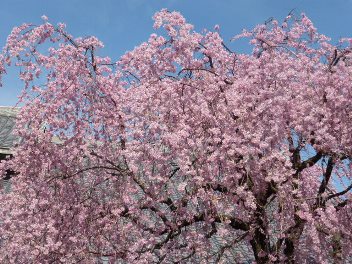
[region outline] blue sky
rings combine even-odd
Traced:
[[[65,1],[47,0],[1,0],[0,15],[0,45],[4,46],[7,36],[13,27],[24,22],[41,23],[40,17],[44,14],[48,16],[51,23],[63,22],[67,24],[68,31],[76,37],[94,35],[104,42],[105,48],[101,52],[115,60],[127,51],[132,49],[147,39],[153,31],[153,24],[152,17],[154,13],[162,8],[180,11],[190,23],[194,24],[197,32],[205,28],[212,29],[216,23],[220,25],[222,35],[226,41],[246,28],[250,29],[257,24],[262,23],[270,17],[274,17],[280,20],[286,16],[291,9],[295,9],[295,14],[306,13],[321,33],[328,35],[335,41],[340,37],[352,36],[352,0],[231,0],[114,0],[69,0]],[[8,74],[4,79],[4,84],[0,91],[0,105],[15,105],[22,86],[16,78],[17,69],[10,69]],[[249,52],[241,47],[232,46],[234,50],[238,49],[242,52]]]

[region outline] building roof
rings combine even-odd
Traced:
[[[11,154],[11,150],[10,150],[14,143],[16,139],[12,132],[14,128],[16,119],[16,115],[17,115],[20,109],[21,108],[2,106],[0,106],[0,154]]]

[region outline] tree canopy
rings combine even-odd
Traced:
[[[104,45],[95,37],[76,38],[66,32],[64,24],[52,25],[45,16],[42,25],[24,24],[13,29],[0,56],[1,75],[11,63],[18,67],[25,87],[19,101],[24,105],[19,112],[15,133],[21,140],[14,149],[14,158],[0,164],[4,175],[9,168],[17,173],[12,178],[11,191],[0,193],[0,263],[94,263],[106,261],[110,263],[287,263],[338,263],[351,257],[351,227],[352,90],[351,39],[341,39],[335,46],[326,36],[319,34],[309,19],[303,14],[299,17],[289,14],[283,22],[273,20],[237,35],[232,39],[248,38],[253,48],[252,54],[242,54],[230,49],[220,36],[219,29],[197,33],[180,13],[162,10],[154,15],[156,32],[145,42],[115,61],[98,55]]]

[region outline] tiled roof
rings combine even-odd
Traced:
[[[12,133],[12,132],[14,128],[16,116],[19,111],[19,108],[11,107],[0,106],[0,154],[11,154],[10,148],[12,147],[16,139],[16,138]]]

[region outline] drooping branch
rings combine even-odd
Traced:
[[[325,199],[329,200],[333,198],[341,196],[347,193],[352,190],[352,183],[344,190],[330,195]],[[346,203],[347,203],[347,199],[346,202],[345,201],[341,203]]]

